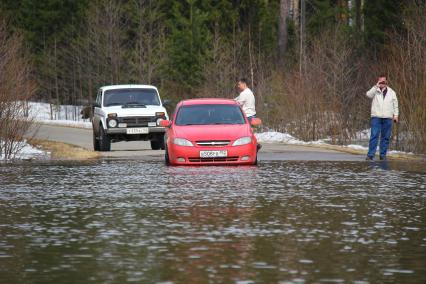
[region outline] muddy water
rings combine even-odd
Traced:
[[[0,165],[0,283],[261,283],[426,283],[426,164],[343,162],[264,162],[258,167],[195,167],[191,168],[165,167],[162,163],[133,160],[104,161],[82,163],[46,162]]]

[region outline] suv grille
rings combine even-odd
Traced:
[[[128,127],[147,126],[148,126],[148,122],[154,122],[156,121],[156,117],[122,117],[117,119],[120,121],[118,122],[122,123],[126,123]]]
[[[196,144],[200,146],[225,146],[229,144],[230,140],[209,140],[207,141],[196,141]]]

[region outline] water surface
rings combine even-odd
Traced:
[[[262,162],[259,167],[165,167],[162,163],[136,160],[105,160],[93,162],[37,162],[0,166],[0,283],[240,283],[426,283],[426,164],[343,162]]]

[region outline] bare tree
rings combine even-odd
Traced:
[[[26,53],[23,47],[22,37],[15,34],[10,35],[5,19],[1,19],[0,22],[0,155],[5,159],[13,159],[23,146],[22,140],[24,135],[31,125],[31,119],[25,117],[28,113],[28,106],[27,101],[35,93],[35,86],[30,76],[31,72],[30,64]]]
[[[302,74],[297,69],[286,73],[273,75],[271,80],[272,94],[270,100],[274,102],[270,107],[272,117],[271,121],[274,128],[286,131],[304,140],[316,140],[330,137],[332,142],[341,144],[350,142],[356,132],[364,122],[363,116],[364,108],[356,106],[365,104],[359,94],[364,92],[360,75],[365,65],[355,56],[354,47],[339,28],[325,31],[312,40],[306,53],[305,70]]]
[[[216,25],[215,31],[213,37],[211,51],[212,60],[204,64],[204,76],[206,80],[199,92],[199,96],[204,97],[234,97],[234,88],[236,76],[234,73],[234,64],[231,43],[227,42],[220,34]]]
[[[420,2],[410,7],[405,18],[405,23],[406,31],[400,34],[394,34],[388,48],[388,52],[381,65],[387,67],[390,81],[392,85],[396,90],[400,103],[400,120],[399,127],[395,127],[401,132],[399,147],[403,150],[421,153],[426,153],[426,128],[425,126],[426,116],[426,27],[424,24],[426,21],[426,4]]]

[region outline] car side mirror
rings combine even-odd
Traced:
[[[252,120],[251,118],[250,124],[253,126],[258,126],[262,124],[262,122],[260,118],[253,118]]]
[[[165,127],[170,127],[171,125],[171,121],[169,120],[161,120],[160,122],[160,126]]]

